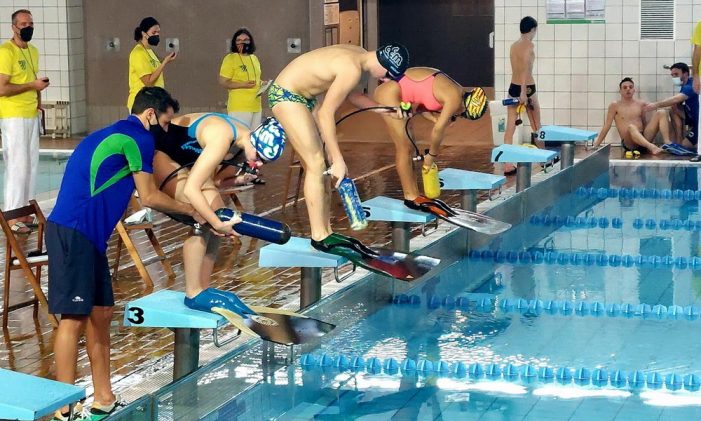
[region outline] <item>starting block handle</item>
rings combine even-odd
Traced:
[[[339,277],[339,268],[346,265],[343,265],[334,267],[334,277],[337,283],[341,283],[352,276],[355,272],[357,267],[353,262],[349,261],[348,263],[352,265],[352,271],[348,273],[341,277]]]
[[[436,231],[438,227],[438,218],[437,218],[432,221],[428,223],[425,223],[421,225],[422,228],[421,233],[423,237],[427,236],[432,232]],[[434,226],[432,230],[428,231],[427,228],[429,224],[434,224]]]
[[[213,328],[213,342],[216,347],[220,348],[232,342],[236,339],[241,336],[241,331],[239,330],[229,338],[222,341],[219,340],[219,328],[215,328],[214,330]]]

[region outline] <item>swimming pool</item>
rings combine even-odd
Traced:
[[[504,235],[489,242],[475,241],[469,254],[435,278],[418,285],[399,284],[391,298],[391,283],[375,276],[320,304],[310,314],[340,326],[317,346],[304,348],[291,365],[269,360],[267,345],[259,345],[224,363],[215,364],[158,393],[155,411],[160,419],[252,420],[355,419],[532,420],[593,419],[691,419],[701,417],[701,361],[695,357],[701,349],[701,341],[693,334],[701,322],[701,278],[698,170],[692,167],[652,166],[613,166],[607,174],[538,211]],[[440,242],[442,247],[461,248],[465,238],[454,232]]]
[[[39,159],[36,184],[36,190],[37,198],[41,200],[49,198],[49,193],[59,190],[65,169],[65,166],[70,156],[71,151],[58,151],[56,152],[42,152]],[[4,161],[0,160],[0,203],[2,203],[4,196],[4,188],[5,166]]]

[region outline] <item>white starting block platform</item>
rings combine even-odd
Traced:
[[[130,302],[126,305],[124,317],[124,325],[131,327],[160,327],[173,328],[216,329],[227,323],[225,318],[217,314],[190,309],[184,303],[185,294],[178,291],[162,290]]]
[[[310,239],[292,236],[287,243],[282,245],[276,244],[269,244],[261,248],[259,258],[259,267],[301,267],[320,268],[339,267],[349,261],[343,257],[319,251],[312,247]]]
[[[68,405],[72,405],[85,398],[85,390],[80,387],[0,368],[0,383],[1,387],[0,398],[0,419],[19,420],[34,420],[51,414],[62,407]]]
[[[501,187],[506,181],[506,177],[499,175],[449,168],[439,171],[439,180],[442,189],[449,190],[458,190],[462,191],[461,198],[461,205],[464,210],[475,212],[477,204],[477,190],[487,190],[491,200],[492,191]]]
[[[506,144],[502,144],[492,149],[491,161],[495,163],[546,163],[552,161],[558,156],[558,152],[523,146],[518,146]]]
[[[426,224],[435,220],[435,216],[424,212],[408,208],[402,200],[395,199],[384,196],[378,196],[367,201],[361,203],[366,212],[367,219],[371,221],[397,222]]]
[[[548,126],[543,126],[539,132],[538,140],[540,140],[546,143],[556,143],[567,142],[580,143],[592,141],[597,137],[597,132],[560,126],[550,125]]]

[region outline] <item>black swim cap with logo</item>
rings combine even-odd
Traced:
[[[376,51],[376,55],[379,62],[387,71],[388,75],[392,78],[396,79],[402,76],[409,66],[409,52],[403,45],[396,43],[389,43],[381,47]]]

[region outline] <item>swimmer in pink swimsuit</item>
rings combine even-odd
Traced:
[[[446,74],[436,69],[424,67],[408,68],[403,77],[383,83],[374,92],[375,103],[355,103],[355,105],[365,107],[381,105],[399,107],[402,102],[411,103],[412,111],[433,122],[428,151],[424,156],[423,164],[426,169],[430,169],[440,150],[440,146],[447,128],[458,117],[468,117],[466,102],[471,109],[469,99],[471,89],[464,88]],[[421,196],[412,162],[414,149],[405,131],[406,119],[399,119],[388,113],[382,114],[396,149],[395,160],[405,199],[413,202]],[[486,108],[475,116],[470,113],[469,118],[475,119],[481,116]],[[481,100],[486,104],[486,97]]]

